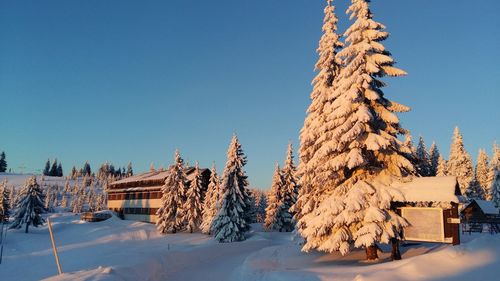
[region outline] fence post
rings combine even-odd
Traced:
[[[2,222],[0,234],[0,265],[2,262],[3,253],[4,237],[4,224],[5,224],[3,219],[2,217]],[[6,238],[6,233],[5,236]]]
[[[51,240],[54,254],[56,261],[57,266],[59,274],[60,275],[63,273],[62,270],[60,263],[56,246],[54,238],[51,224],[50,219],[47,219],[48,223],[48,226]]]

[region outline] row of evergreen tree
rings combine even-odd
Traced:
[[[478,155],[475,166],[470,155],[465,148],[462,134],[457,126],[454,132],[450,149],[448,160],[444,159],[440,153],[437,146],[434,142],[427,151],[424,139],[420,137],[416,148],[411,145],[411,138],[407,138],[406,144],[411,147],[415,160],[415,165],[420,176],[444,176],[449,175],[457,177],[461,192],[466,198],[470,200],[474,199],[489,200],[499,197],[497,187],[496,189],[498,174],[500,171],[500,149],[495,142],[493,145],[491,158],[484,149],[480,149]]]
[[[72,179],[76,179],[80,177],[90,177],[94,178],[95,176],[92,172],[91,167],[88,161],[86,161],[82,167],[83,168],[77,169],[74,165],[72,168],[69,177]]]
[[[295,204],[297,197],[299,188],[296,176],[296,168],[293,159],[293,149],[292,144],[289,144],[283,169],[281,169],[277,163],[274,171],[271,189],[268,196],[264,227],[269,230],[284,232],[294,231],[295,225],[293,218],[294,214],[291,210],[291,207]]]
[[[96,179],[85,178],[81,181],[75,181],[72,187],[67,179],[64,187],[48,185],[44,187],[42,177],[42,186],[37,181],[36,176],[31,176],[26,182],[21,190],[18,193],[12,185],[9,190],[7,179],[0,183],[0,221],[9,222],[9,217],[12,216],[11,228],[19,228],[24,225],[27,233],[30,225],[36,227],[44,223],[41,214],[47,212],[53,212],[58,209],[64,211],[70,211],[74,213],[80,213],[86,211],[94,212],[106,209],[106,194],[100,183]]]
[[[123,178],[129,177],[134,175],[133,170],[132,164],[133,163],[129,162],[125,170],[125,167],[119,168],[121,167],[115,168],[115,166],[109,162],[105,162],[99,167],[97,175],[97,178],[103,180],[108,178],[112,178],[113,180],[117,180]]]
[[[96,178],[101,181],[113,181],[128,177],[134,175],[131,161],[128,163],[127,167],[116,167],[113,164],[106,161],[105,163],[101,164],[97,171],[97,175],[93,172],[90,165],[87,160],[82,167],[83,168],[77,169],[74,165],[72,168],[69,177],[72,179],[76,179],[82,177]]]
[[[62,163],[58,162],[56,158],[52,164],[52,166],[49,158],[46,163],[42,173],[44,176],[63,177],[63,172]]]
[[[220,242],[231,242],[244,240],[252,222],[256,221],[257,212],[256,207],[256,200],[248,188],[248,181],[244,168],[247,159],[235,134],[232,139],[227,154],[227,160],[222,177],[219,179],[215,166],[211,168],[211,174],[206,192],[202,189],[202,177],[197,163],[192,180],[187,180],[184,161],[177,150],[175,154],[174,162],[168,169],[169,173],[162,188],[161,206],[157,212],[158,218],[156,225],[158,230],[162,233],[173,233],[186,230],[190,232],[199,231],[212,235]]]
[[[272,189],[267,196],[265,192],[247,188],[248,183],[244,168],[246,164],[246,158],[237,137],[234,135],[227,153],[227,161],[221,179],[218,175],[214,164],[211,170],[211,174],[206,192],[204,193],[202,179],[197,163],[192,178],[189,182],[185,173],[185,164],[178,150],[175,154],[174,162],[168,169],[169,173],[162,188],[161,206],[157,212],[158,218],[156,223],[158,231],[162,233],[175,233],[181,231],[193,232],[198,231],[214,236],[218,242],[231,242],[244,240],[252,222],[264,222],[266,229],[280,231],[293,231],[294,227],[293,213],[290,209],[295,202],[299,188],[295,174],[296,170],[293,158],[293,146],[289,144],[283,169],[276,167]]]

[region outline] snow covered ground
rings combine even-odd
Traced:
[[[21,189],[24,185],[27,179],[34,175],[30,174],[24,174],[4,173],[0,173],[0,183],[6,178],[8,187],[13,186],[17,189]],[[57,177],[43,176],[37,175],[37,181],[41,186],[45,187],[49,185],[63,187],[66,181],[66,177]],[[70,185],[74,185],[75,181],[73,180],[69,180]],[[43,177],[43,182],[42,180]]]
[[[104,222],[92,223],[81,222],[78,216],[71,213],[51,214],[64,275],[58,276],[46,225],[40,228],[30,228],[30,233],[26,234],[21,230],[9,230],[4,250],[4,258],[0,268],[0,280],[212,280],[416,280],[494,280],[500,266],[500,237],[487,234],[462,236],[465,243],[457,247],[435,244],[421,244],[403,248],[403,261],[388,262],[388,253],[381,254],[381,260],[376,263],[363,263],[364,252],[358,251],[344,258],[337,254],[301,253],[290,233],[273,233],[261,231],[260,225],[253,225],[251,236],[246,242],[219,244],[206,235],[185,233],[162,236],[157,233],[154,225],[131,221],[124,221],[114,217]]]

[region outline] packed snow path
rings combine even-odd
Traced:
[[[458,247],[435,244],[424,244],[403,248],[403,261],[387,263],[388,253],[381,254],[381,261],[377,263],[364,263],[364,251],[354,251],[352,255],[342,257],[337,254],[301,253],[290,233],[263,232],[258,225],[253,225],[254,229],[246,242],[219,244],[210,237],[202,234],[191,234],[159,235],[152,224],[120,220],[114,217],[106,221],[97,223],[84,223],[71,213],[52,215],[53,226],[62,264],[64,275],[58,276],[46,225],[38,229],[30,228],[30,233],[26,234],[21,230],[9,230],[4,251],[4,258],[0,268],[0,280],[113,280],[305,280],[479,280],[493,280],[500,264],[500,235],[492,236],[488,234],[473,236],[464,235],[464,240],[472,240]]]

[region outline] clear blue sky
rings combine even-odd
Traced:
[[[150,164],[169,166],[176,148],[191,162],[198,160],[203,167],[215,161],[220,171],[225,163],[225,153],[233,132],[237,132],[248,157],[247,171],[251,185],[265,188],[270,184],[275,160],[282,162],[288,140],[298,146],[298,136],[309,101],[317,43],[321,33],[324,1],[299,0],[135,1],[85,0],[11,1],[0,0],[0,150],[6,151],[10,167],[26,166],[26,171],[40,170],[48,158],[58,158],[66,171],[88,159],[94,167],[107,160],[119,166],[132,161],[137,172],[147,170]],[[387,80],[386,96],[412,107],[412,111],[401,116],[404,127],[410,129],[416,140],[422,134],[428,145],[435,140],[446,157],[454,125],[458,125],[463,133],[467,148],[475,158],[480,147],[490,150],[494,139],[500,140],[500,31],[500,0],[423,1],[378,0],[371,4],[376,19],[384,24],[392,36],[384,43],[400,66],[409,73],[408,77]],[[337,1],[341,30],[345,30],[347,0]]]

